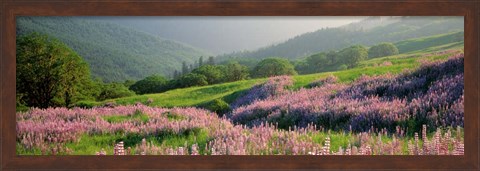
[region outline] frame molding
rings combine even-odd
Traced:
[[[0,126],[1,130],[0,143],[0,170],[59,169],[79,169],[83,170],[100,169],[224,169],[376,169],[439,169],[476,170],[480,169],[479,156],[480,137],[479,132],[480,97],[479,84],[480,58],[479,54],[480,44],[479,28],[480,14],[480,2],[476,0],[465,0],[461,1],[449,0],[436,1],[426,0],[409,0],[398,2],[388,0],[378,1],[326,1],[322,2],[314,1],[242,1],[238,0],[218,1],[171,1],[149,0],[136,1],[124,0],[75,0],[71,1],[61,0],[41,0],[37,1],[27,0],[2,0],[0,6],[0,97]],[[15,150],[16,129],[15,108],[15,80],[16,76],[15,49],[16,29],[15,16],[22,16],[321,16],[327,16],[464,16],[465,22],[465,105],[465,156],[459,156],[17,156]]]

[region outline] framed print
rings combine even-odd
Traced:
[[[480,4],[474,1],[444,1],[440,2],[420,1],[390,2],[240,1],[219,2],[215,1],[44,1],[34,2],[2,1],[1,60],[1,167],[6,170],[53,169],[277,169],[441,169],[478,170],[478,115],[480,107],[478,96],[479,48],[478,23]]]

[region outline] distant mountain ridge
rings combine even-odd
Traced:
[[[303,34],[290,39],[284,42],[266,47],[253,51],[246,51],[221,55],[217,56],[225,61],[231,58],[244,58],[261,59],[269,57],[284,57],[292,60],[297,59],[323,51],[336,50],[344,48],[352,45],[359,44],[368,46],[383,42],[396,42],[408,39],[461,31],[465,30],[463,18],[459,17],[370,17],[359,22],[353,23],[343,26],[335,28],[324,28],[317,31]]]
[[[180,69],[183,61],[191,64],[201,56],[208,56],[212,54],[201,49],[182,43],[170,40],[163,39],[153,35],[111,23],[101,22],[82,19],[81,17],[17,17],[17,35],[23,35],[32,32],[39,32],[56,38],[68,45],[89,63],[93,76],[100,78],[106,82],[130,80],[138,80],[143,78],[152,74],[161,74],[165,76],[170,76],[175,69]]]

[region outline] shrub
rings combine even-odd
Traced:
[[[102,85],[101,91],[98,97],[97,96],[97,100],[102,101],[108,99],[118,98],[122,97],[126,97],[135,95],[135,92],[132,91],[127,88],[124,84],[118,83],[110,83],[108,84]]]
[[[382,43],[371,47],[368,51],[368,54],[369,58],[383,57],[386,56],[394,55],[399,54],[399,51],[396,46],[391,43]]]
[[[208,84],[206,76],[194,73],[190,73],[181,77],[179,81],[181,87],[185,87],[200,86],[208,85]]]
[[[221,99],[216,99],[210,102],[206,105],[203,107],[205,108],[216,113],[221,117],[226,113],[230,111],[230,105],[223,100]]]
[[[155,74],[141,80],[136,82],[136,83],[131,86],[130,85],[130,90],[131,90],[138,94],[158,93],[162,92],[167,90],[167,79],[164,77],[159,75],[155,75]]]
[[[86,109],[92,108],[99,105],[99,103],[98,102],[90,101],[80,101],[78,102],[77,102],[71,105],[70,107],[75,107],[84,108],[88,108]]]
[[[344,64],[343,64],[339,66],[338,69],[339,70],[344,70],[348,69],[348,66]]]

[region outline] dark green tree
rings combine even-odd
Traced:
[[[362,61],[368,58],[368,53],[367,49],[363,46],[359,45],[355,45],[344,49],[339,52],[339,57],[342,63],[348,66],[348,68],[351,68],[356,66]]]
[[[158,75],[155,74],[150,76],[136,82],[136,83],[128,88],[138,94],[144,94],[155,93],[159,93],[167,90],[167,80],[165,77]]]
[[[199,74],[205,76],[208,83],[209,84],[215,84],[223,82],[225,78],[225,73],[224,69],[223,71],[221,66],[211,65],[204,65],[192,71],[192,73],[194,73]]]
[[[296,75],[297,73],[294,68],[294,67],[288,60],[280,58],[267,58],[258,63],[256,67],[253,69],[252,74],[255,77],[268,77],[282,75]]]
[[[204,61],[202,60],[204,60],[203,57],[204,56],[200,56],[198,64],[199,67],[204,65]]]
[[[338,56],[338,52],[334,51],[330,51],[325,54],[327,59],[327,61],[326,65],[332,66],[330,65],[336,65],[339,61]]]
[[[399,54],[399,50],[398,49],[394,44],[390,43],[383,43],[370,47],[369,51],[368,49],[368,54],[369,58],[383,57],[386,56],[394,55]]]
[[[312,55],[308,57],[307,56],[306,63],[310,66],[306,69],[310,71],[309,73],[312,73],[322,71],[327,65],[329,62],[326,53],[319,53],[317,54]]]
[[[89,88],[93,83],[91,79],[89,67],[77,53],[61,42],[56,39],[36,33],[32,33],[26,35],[17,37],[16,46],[16,58],[17,62],[16,69],[17,73],[16,78],[16,86],[17,100],[29,107],[33,107],[46,108],[52,106],[68,106],[73,103],[80,100],[93,99],[93,93]]]
[[[225,77],[225,81],[230,82],[247,79],[249,75],[249,71],[247,66],[242,65],[237,62],[232,62],[228,64],[227,64],[225,68],[226,68]]]
[[[190,73],[185,75],[184,75],[179,79],[179,83],[181,87],[185,87],[200,86],[208,85],[207,78],[203,75],[194,73]]]
[[[189,71],[187,63],[184,61],[182,63],[182,75],[184,75],[188,73]]]

